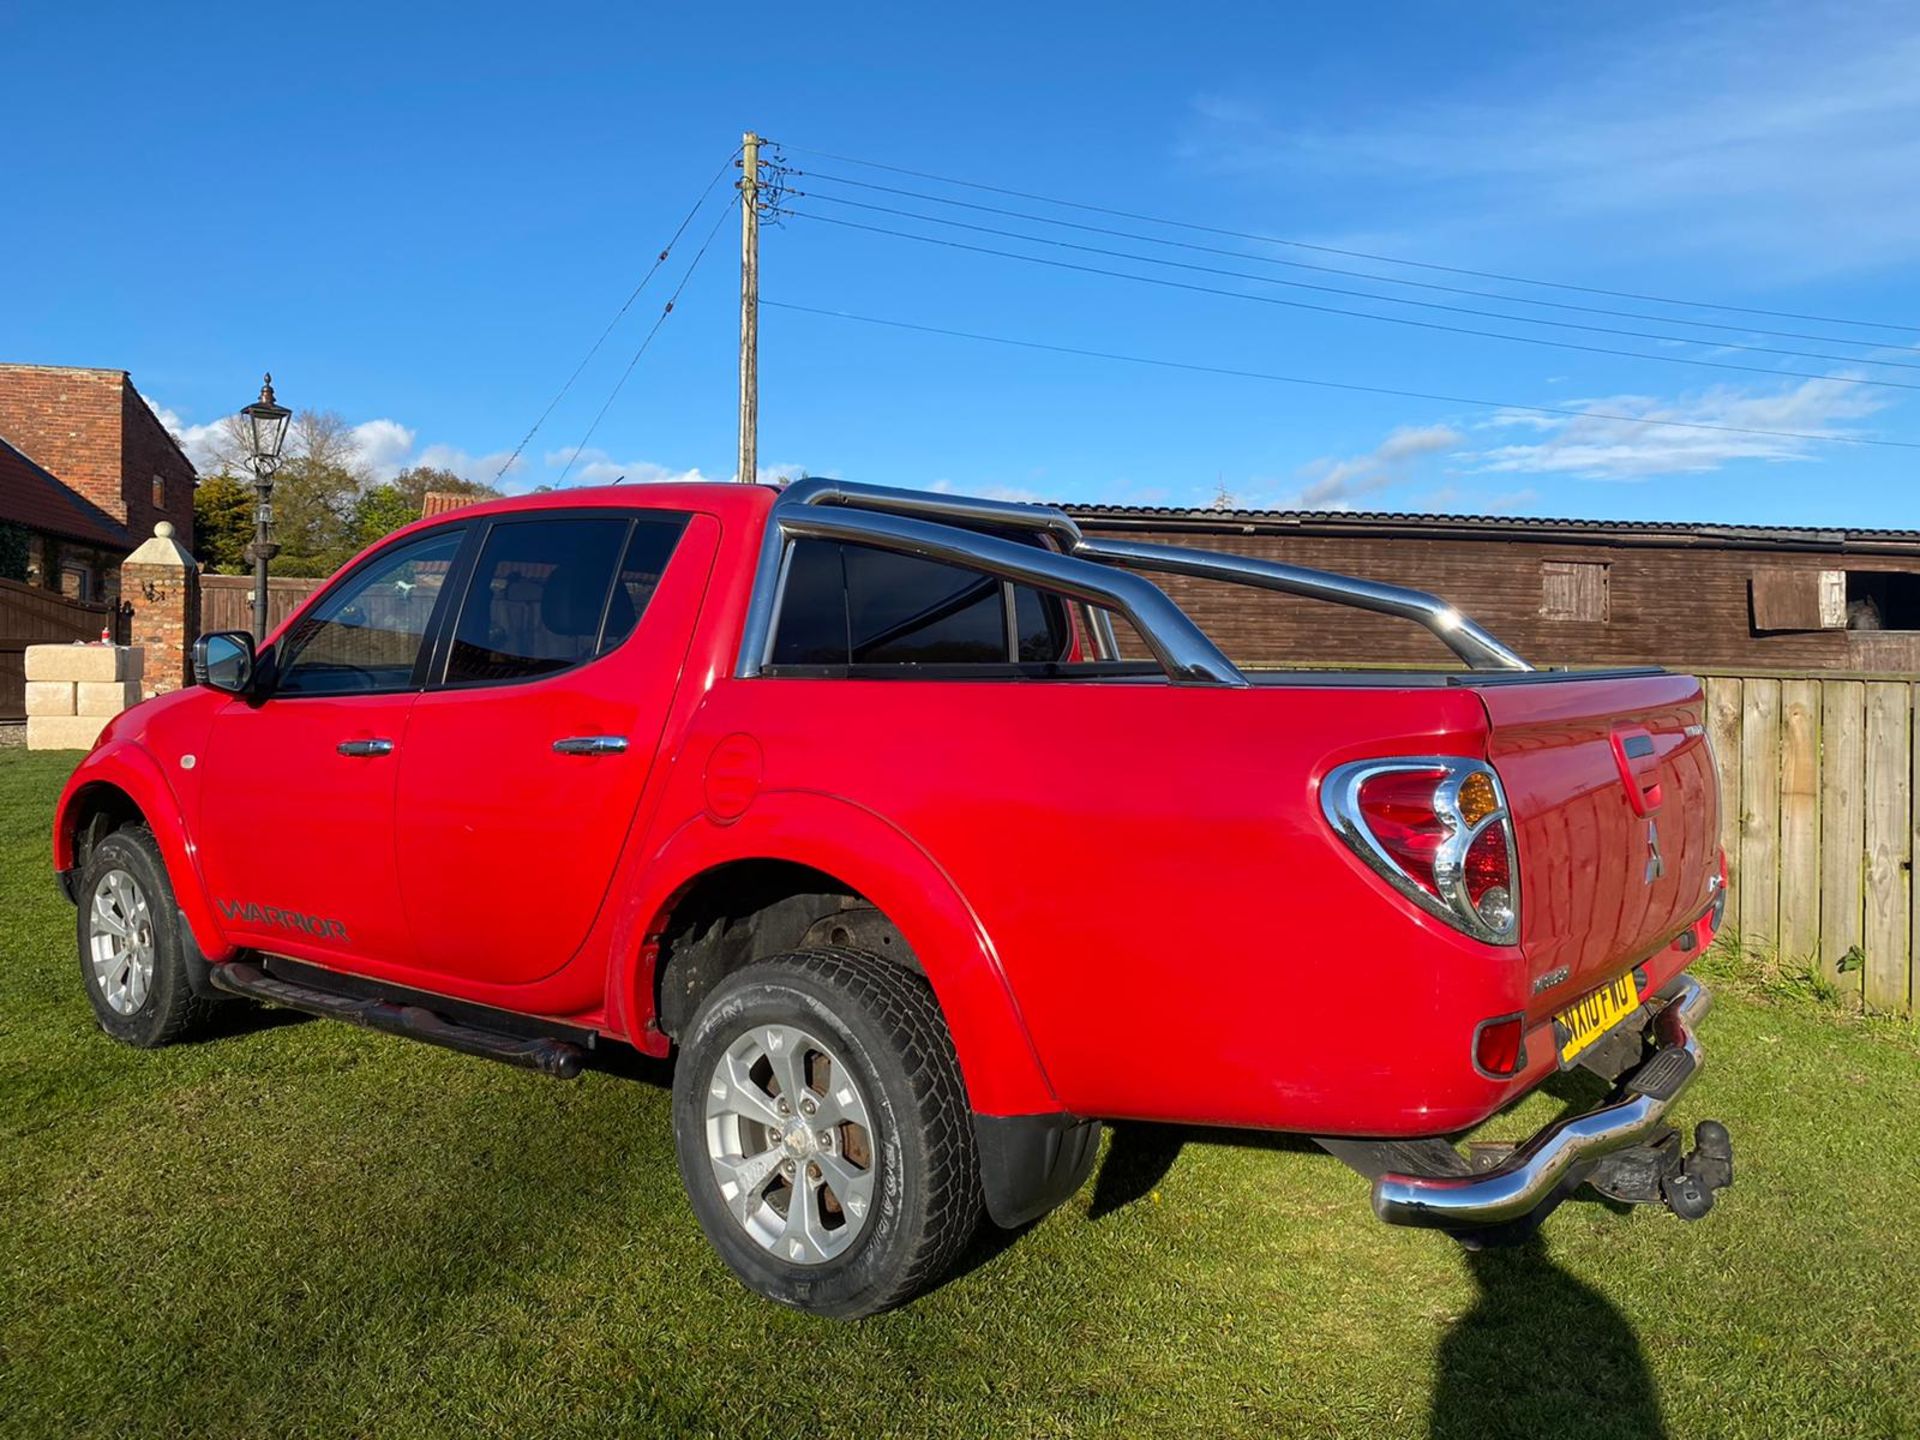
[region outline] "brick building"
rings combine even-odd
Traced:
[[[28,531],[30,582],[84,601],[118,600],[118,563],[165,519],[185,545],[192,545],[194,466],[135,388],[127,371],[0,363],[0,440],[30,464],[32,475],[14,464],[0,481],[0,519]],[[35,524],[35,515],[70,513],[88,517],[84,530]],[[41,494],[48,479],[72,493],[79,505],[49,506]],[[11,514],[24,508],[31,489],[34,513]]]
[[[1208,548],[1412,586],[1444,597],[1534,664],[1653,664],[1702,669],[1920,673],[1920,530],[1870,530],[1371,513],[1067,506],[1087,534]],[[1255,665],[1450,664],[1454,658],[1423,628],[1388,617],[1183,577],[1153,576],[1237,662]]]

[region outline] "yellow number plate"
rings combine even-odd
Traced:
[[[1588,995],[1574,1005],[1555,1015],[1556,1035],[1560,1042],[1560,1058],[1563,1065],[1569,1063],[1635,1010],[1640,1002],[1634,975],[1630,972],[1610,984]]]

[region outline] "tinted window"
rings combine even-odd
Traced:
[[[1055,597],[1045,596],[1022,585],[1013,588],[1017,649],[1017,658],[1023,662],[1054,662],[1066,659],[1071,649],[1071,634],[1064,603]]]
[[[661,578],[686,524],[682,518],[636,519],[611,599],[598,653],[605,654],[623,642],[635,628]]]
[[[793,547],[771,660],[776,665],[1007,663],[1010,659],[1005,595],[1011,587],[1018,630],[1018,659],[1053,662],[1067,655],[1071,639],[1064,605],[1055,598],[956,566],[863,546],[804,540]]]
[[[844,550],[851,663],[951,663],[1007,661],[1008,645],[1001,583],[996,578],[913,556],[852,545]]]
[[[849,652],[846,597],[842,547],[832,542],[801,541],[792,550],[780,610],[777,635],[772,658],[774,664],[847,664]]]
[[[277,688],[279,694],[340,694],[403,690],[410,685],[419,649],[452,561],[464,536],[464,528],[432,533],[380,555],[343,581],[301,619],[280,646],[282,657]]]
[[[485,541],[459,613],[446,678],[448,684],[515,681],[553,673],[592,659],[598,651],[616,569],[621,564],[630,526],[628,519],[609,517],[524,521],[494,524]]]

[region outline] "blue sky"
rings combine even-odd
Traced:
[[[1920,443],[1920,248],[1920,16],[1909,7],[1667,7],[1151,5],[759,8],[604,6],[57,7],[0,0],[9,117],[0,138],[0,359],[126,367],[191,442],[273,368],[284,401],[341,412],[376,474],[422,459],[490,479],[634,285],[747,126],[781,142],[802,195],[763,240],[767,299],[943,328],[1208,366],[1585,412]],[[1068,356],[769,308],[762,321],[762,466],[885,482],[1081,501],[1288,504],[1864,526],[1920,526],[1919,452],[1526,413]],[[575,464],[569,481],[734,472],[737,228],[730,220]],[[1784,320],[1505,284],[1063,210],[826,160],[819,150],[1214,227],[1442,265],[1827,318]],[[719,213],[722,188],[507,477],[513,489],[555,480]],[[847,199],[1272,277],[1250,282],[1003,239],[847,206]],[[1264,301],[1130,282],[848,229],[825,216],[1269,297]],[[1230,257],[1078,232],[852,187],[828,174],[1231,250]],[[1627,338],[1302,291],[1276,278],[1722,343]],[[1634,351],[1630,357],[1499,341],[1270,303],[1275,297]],[[1278,266],[1276,258],[1595,307],[1654,320],[1481,299]]]

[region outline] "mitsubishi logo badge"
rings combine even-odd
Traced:
[[[1650,886],[1654,881],[1664,875],[1664,861],[1660,850],[1656,822],[1650,818],[1647,822],[1647,844],[1649,853],[1647,858],[1643,875],[1643,883]]]

